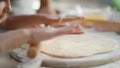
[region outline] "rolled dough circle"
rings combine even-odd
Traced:
[[[41,43],[41,52],[42,52],[49,55],[57,57],[69,58],[73,58],[84,57],[91,56],[97,54],[105,53],[113,51],[117,49],[118,48],[117,43],[114,39],[108,38],[101,36],[89,34],[73,34],[69,35],[65,35],[54,38],[50,40],[45,41]]]

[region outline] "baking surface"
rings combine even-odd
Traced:
[[[120,35],[115,34],[117,33],[109,32],[97,32],[93,30],[95,29],[85,29],[85,32],[88,33],[94,34],[101,35],[111,38],[115,39],[116,40],[117,40],[119,47],[120,50]],[[18,64],[18,68],[37,68],[39,67],[34,67],[38,65],[39,66],[41,62],[42,61],[37,61],[39,62],[34,62],[32,63],[30,62],[22,64]],[[120,61],[118,61],[104,65],[96,67],[91,67],[94,68],[120,68]],[[67,68],[69,68],[68,66]]]
[[[93,30],[95,29],[86,29],[84,30],[88,33],[91,33],[99,35],[102,35],[107,37],[112,38],[116,40],[117,40],[119,48],[120,50],[120,35],[117,34],[113,32],[98,32]],[[104,65],[95,67],[89,67],[92,68],[120,68],[120,60],[118,60],[118,61]],[[68,68],[69,68],[69,67],[68,66]]]
[[[96,32],[92,29],[88,29],[90,30],[86,30],[86,32],[93,33],[100,35],[106,36],[107,37],[112,38],[116,40],[117,40],[119,48],[120,50],[120,35],[117,34],[112,32]],[[96,67],[91,67],[94,68],[120,68],[120,60],[117,61],[113,63],[108,64]]]

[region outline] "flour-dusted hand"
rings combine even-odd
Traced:
[[[68,34],[74,34],[72,33],[77,34],[75,33],[79,34],[77,33],[82,34],[83,32],[81,30],[80,26],[78,25],[66,25],[68,26],[54,27],[49,27],[51,26],[40,28],[42,29],[37,28],[39,29],[32,29],[31,36],[31,42],[30,43],[31,47],[29,49],[27,54],[29,58],[35,58],[40,52],[40,47],[41,49],[40,42],[43,41],[54,38],[54,37],[63,35]]]
[[[77,33],[83,33],[79,25],[72,25],[68,26],[65,26],[56,28],[52,27],[47,27],[35,29],[32,29],[30,30],[31,34],[32,41],[42,41],[50,39],[55,37],[58,36],[66,34]]]

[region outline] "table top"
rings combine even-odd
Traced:
[[[89,33],[92,33],[105,36],[111,38],[115,39],[118,43],[119,49],[120,47],[120,35],[117,34],[113,32],[102,32],[94,31],[94,29],[86,29],[85,31]],[[96,67],[91,67],[94,68],[120,68],[120,60],[118,60],[118,61],[104,65]]]
[[[119,50],[120,48],[120,35],[117,34],[113,32],[102,32],[96,31],[93,29],[84,29],[85,32],[88,33],[100,35],[108,37],[114,39],[118,42]],[[104,65],[95,67],[90,67],[93,68],[120,68],[120,60],[118,60],[118,61]]]
[[[88,33],[100,35],[108,37],[116,40],[118,43],[119,49],[120,47],[120,35],[117,34],[113,32],[102,32],[96,31],[93,29],[84,29],[85,32]],[[120,68],[120,60],[116,61],[115,62],[104,65],[95,67],[90,67],[93,68]]]

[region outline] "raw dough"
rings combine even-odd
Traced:
[[[117,49],[118,46],[117,45],[116,41],[112,39],[96,35],[88,34],[81,34],[83,35],[75,34],[76,35],[72,34],[70,35],[66,35],[57,37],[53,39],[45,41],[41,43],[41,52],[43,52],[44,53],[52,56],[71,58],[84,57],[93,55],[97,54],[110,52],[116,49]]]

